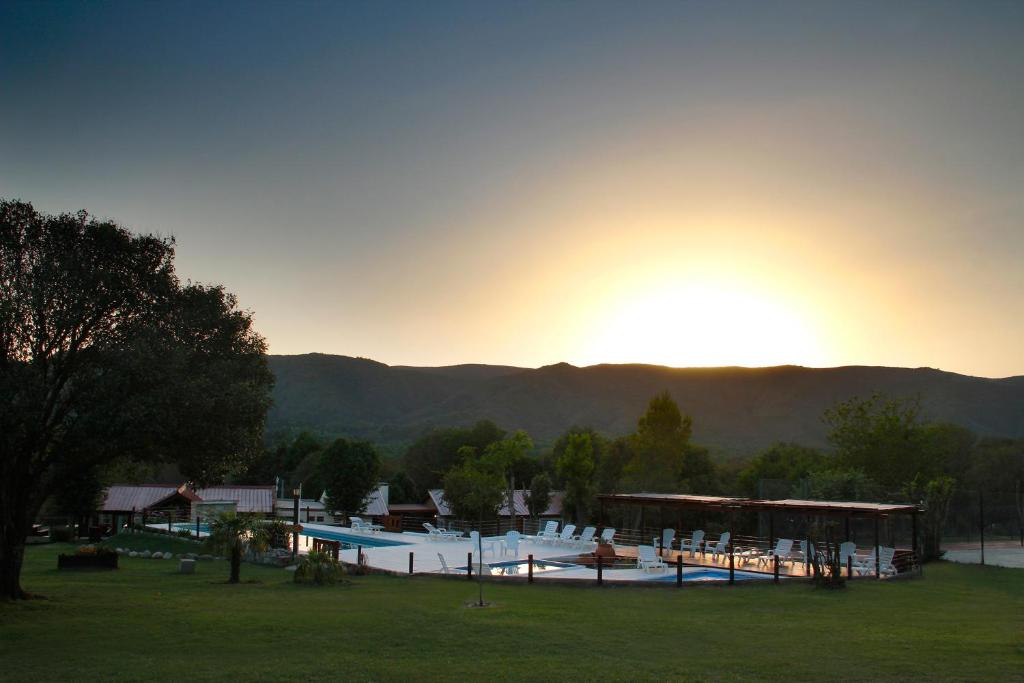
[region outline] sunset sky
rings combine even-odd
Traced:
[[[24,199],[49,212],[84,209],[137,230],[175,235],[181,277],[226,284],[253,313],[274,354],[321,352],[370,357],[390,364],[647,362],[669,365],[922,365],[986,377],[1024,374],[1024,2],[963,2],[386,3],[8,3],[0,4],[0,197]]]

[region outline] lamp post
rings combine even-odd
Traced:
[[[299,504],[301,492],[301,488],[296,488],[292,490],[293,496],[293,537],[292,560],[295,561],[297,555],[298,541],[299,509]]]

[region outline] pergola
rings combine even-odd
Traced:
[[[605,505],[630,506],[643,508],[648,506],[666,509],[684,509],[702,511],[718,511],[728,513],[731,521],[735,513],[742,512],[767,513],[769,522],[769,548],[775,545],[774,521],[776,513],[784,513],[792,515],[840,517],[845,519],[847,538],[850,534],[850,520],[855,518],[870,519],[874,524],[875,572],[876,578],[880,577],[878,558],[880,539],[879,525],[882,519],[895,515],[910,515],[912,527],[912,549],[915,558],[919,558],[917,516],[921,509],[916,504],[824,501],[792,499],[769,500],[735,497],[656,493],[636,493],[598,494],[603,519]]]

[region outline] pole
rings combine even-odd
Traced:
[[[467,580],[472,580],[472,553],[471,551],[467,553]]]
[[[484,606],[482,595],[482,574],[483,576],[482,567],[483,562],[482,551],[482,535],[478,534],[478,549],[480,561],[480,569],[478,572],[478,581],[479,603],[480,608]]]
[[[200,537],[200,522],[201,516],[197,514],[196,519],[196,538],[199,539]]]
[[[357,568],[361,568],[362,564],[362,545],[357,545]]]
[[[852,580],[853,576],[852,555],[847,555],[847,578]]]
[[[533,554],[528,554],[528,582],[533,584],[533,578],[534,558]]]
[[[603,584],[603,556],[599,554],[597,556],[597,582],[599,586]]]
[[[768,516],[769,520],[769,551],[773,551],[775,547],[774,517],[774,511],[769,510]]]
[[[923,561],[919,554],[918,539],[918,532],[917,513],[916,509],[912,513],[912,548],[914,559],[918,566],[919,571],[923,571]]]
[[[293,491],[294,496],[293,501],[293,529],[292,560],[295,561],[298,549],[298,536],[299,514],[299,499],[297,491]]]
[[[985,541],[984,534],[985,530],[984,515],[984,503],[983,492],[979,489],[979,517],[980,539],[980,564],[985,566]]]
[[[734,565],[733,542],[730,534],[729,547],[729,583],[730,585],[734,584],[735,580],[734,575]]]
[[[683,579],[683,568],[682,553],[677,557],[676,568],[676,583],[677,587],[682,587]]]
[[[408,558],[408,572],[411,576],[414,572],[414,553],[410,550]]]
[[[779,557],[776,553],[773,556],[773,579],[774,583],[779,584]]]
[[[879,555],[880,551],[880,542],[879,519],[877,514],[874,519],[874,530],[875,556],[875,578],[880,580],[880,559]]]

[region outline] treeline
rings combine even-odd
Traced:
[[[400,457],[383,461],[377,454],[378,474],[389,482],[391,502],[424,502],[428,489],[443,488],[456,515],[468,519],[492,519],[514,489],[527,487],[534,493],[527,502],[534,516],[548,507],[550,490],[563,490],[563,515],[579,523],[592,519],[597,493],[646,491],[777,498],[792,497],[831,500],[900,500],[924,503],[927,510],[924,520],[925,554],[934,557],[951,497],[956,488],[1013,490],[1019,509],[1024,478],[1024,440],[980,438],[962,426],[925,420],[916,399],[873,396],[840,402],[821,415],[828,428],[828,451],[793,443],[778,443],[748,460],[713,461],[707,449],[692,441],[693,422],[666,391],[652,398],[632,433],[612,438],[585,427],[571,427],[548,449],[538,450],[525,432],[508,433],[489,420],[468,427],[440,428],[428,432],[411,444]],[[301,484],[305,496],[317,496],[346,479],[327,458],[328,452],[357,449],[376,454],[372,444],[342,440],[330,443],[306,433],[279,442],[246,472],[246,480],[265,482],[282,475],[290,488]]]

